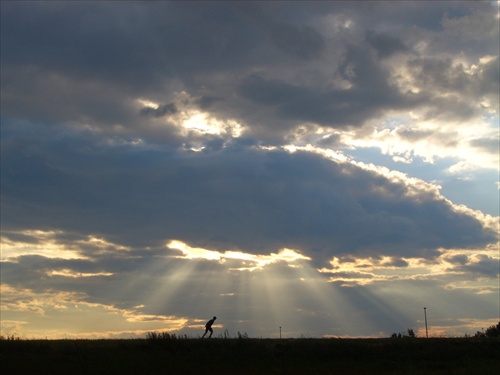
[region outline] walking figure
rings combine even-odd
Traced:
[[[203,334],[202,338],[204,338],[208,331],[209,332],[210,330],[210,334],[208,338],[212,338],[211,337],[213,333],[212,326],[214,322],[216,319],[215,315],[214,317],[205,324],[205,329],[206,329],[204,334]]]

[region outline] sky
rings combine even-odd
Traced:
[[[217,315],[213,335],[236,337],[238,332],[257,338],[334,337],[384,337],[411,329],[424,338],[426,317],[429,336],[469,336],[500,321],[499,243],[499,3],[494,1],[204,2],[1,2],[1,335],[28,338],[136,338],[161,331],[194,337],[203,335],[205,322]]]

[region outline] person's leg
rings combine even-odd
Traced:
[[[208,338],[212,338],[211,337],[213,333],[213,330],[212,329],[208,329],[210,330],[210,334]]]

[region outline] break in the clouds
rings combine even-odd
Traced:
[[[435,313],[434,335],[468,333],[498,319],[498,182],[499,20],[496,2],[134,2],[120,3],[2,2],[1,102],[2,332],[45,337],[129,337],[160,329],[196,335],[206,317],[219,316],[217,328],[268,337],[280,325],[291,335],[377,336],[421,325],[420,311],[424,303]],[[55,323],[62,319],[70,323],[63,328]]]

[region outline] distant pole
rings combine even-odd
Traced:
[[[424,307],[424,312],[425,322],[426,334],[426,338],[428,338],[428,331],[427,320],[426,311],[426,307]]]
[[[279,336],[281,340],[281,327],[282,329],[281,325],[279,328],[280,332],[279,330],[280,333]]]

